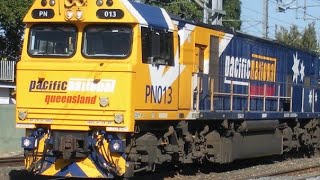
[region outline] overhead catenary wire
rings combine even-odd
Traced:
[[[292,25],[292,23],[282,20],[278,18],[276,18],[274,17],[269,15],[268,17],[277,21],[280,22],[284,23],[288,25]],[[254,12],[262,15],[262,12],[260,12],[256,10],[243,6],[243,8],[247,9]],[[299,28],[304,29],[305,27],[300,26],[296,26]]]
[[[306,28],[307,24],[305,24],[305,26],[298,25],[291,22],[286,21],[282,19],[277,18],[271,15],[268,15],[268,17],[274,21],[279,22],[280,22],[282,27],[286,27],[290,26],[295,25],[298,27],[300,33],[300,37],[302,32],[303,34],[303,30]],[[249,27],[253,25],[254,26],[253,24],[246,21],[243,21],[242,27],[245,27],[246,29],[246,33],[250,32],[253,29],[255,29],[254,32],[258,32],[257,31],[256,29],[260,29],[261,28],[250,28],[249,30]],[[249,10],[249,12],[253,13],[253,14],[253,15],[249,17],[258,17],[254,14],[258,14],[261,16],[262,16],[262,12],[256,10],[242,5],[242,8],[245,9]],[[269,26],[270,32],[269,31],[269,35],[271,31],[271,36],[275,38],[276,34],[276,29],[272,30],[271,29],[271,28],[275,28],[275,26]],[[255,33],[259,35],[259,36],[263,34],[262,30],[257,33]],[[243,15],[241,15],[242,20],[243,18],[247,19],[247,17]],[[243,25],[244,23],[249,25],[245,26]],[[257,26],[261,24],[259,24],[254,25]]]
[[[320,18],[320,17],[317,17],[308,13],[303,10],[299,9],[302,8],[302,7],[303,6],[299,7],[300,6],[292,8],[287,8],[287,10],[294,10],[298,12],[300,12],[310,17],[315,18],[315,20],[319,20]],[[320,4],[318,5],[310,5],[305,7],[319,7],[320,5]],[[273,0],[268,0],[271,2],[275,4],[279,4],[277,2]],[[286,4],[285,6],[287,6]]]

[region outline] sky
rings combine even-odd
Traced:
[[[280,25],[288,29],[289,29],[292,24],[296,24],[301,32],[309,23],[316,22],[316,32],[319,40],[320,34],[320,0],[282,0],[282,4],[277,2],[277,0],[269,0],[269,6],[268,10],[269,14],[268,19],[269,28],[268,33],[268,37],[275,40],[275,34],[276,28],[280,29]],[[241,9],[242,31],[255,36],[263,37],[263,28],[262,24],[263,18],[263,0],[241,0]],[[277,10],[279,6],[284,7],[285,11],[284,12],[280,12]],[[306,9],[304,9],[304,4],[306,1]]]

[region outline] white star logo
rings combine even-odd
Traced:
[[[299,71],[299,66],[300,60],[298,59],[298,55],[296,51],[296,55],[293,55],[294,63],[292,67],[293,73],[294,71],[293,78],[293,82],[296,82],[297,84],[297,80],[300,72]]]
[[[310,89],[309,96],[309,101],[310,107],[312,104],[312,97],[313,99],[312,91]]]
[[[304,72],[305,68],[304,63],[303,65],[303,61],[301,64],[300,75],[301,75],[300,80],[303,82],[305,74]]]

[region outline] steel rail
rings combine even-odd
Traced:
[[[24,157],[18,156],[20,157],[10,157],[0,158],[0,166],[14,166],[23,165],[24,161]]]

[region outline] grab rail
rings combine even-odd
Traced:
[[[215,80],[220,76],[210,76],[208,75],[209,90],[210,104],[210,111],[214,111],[214,98],[217,97],[229,96],[230,98],[230,111],[233,111],[233,103],[234,97],[246,97],[247,99],[247,111],[251,110],[250,104],[252,99],[263,99],[263,111],[266,111],[266,105],[267,99],[273,99],[277,100],[277,107],[276,111],[280,111],[280,104],[281,100],[291,101],[290,102],[290,106],[289,111],[292,112],[292,102],[293,88],[293,84],[286,83],[272,82],[263,82],[263,94],[261,95],[251,94],[250,87],[251,89],[251,82],[250,80],[246,81],[247,85],[247,94],[243,94],[235,93],[234,90],[234,80],[230,80],[230,92],[218,92],[214,91],[215,87]],[[199,111],[200,107],[200,95],[203,91],[203,73],[193,73],[195,74],[192,74],[197,76],[197,83],[194,83],[198,86],[193,88],[196,95],[196,101],[195,99],[196,104],[193,108],[193,110],[195,110]],[[267,84],[272,84],[272,85],[277,87],[277,94],[275,95],[268,95],[267,92]],[[281,96],[280,91],[281,93],[281,84],[286,84],[290,90],[289,96]],[[314,104],[313,102],[312,110],[314,111]],[[224,78],[226,77],[221,76],[220,77]],[[194,100],[194,98],[191,99]],[[191,103],[194,104],[194,102]]]

